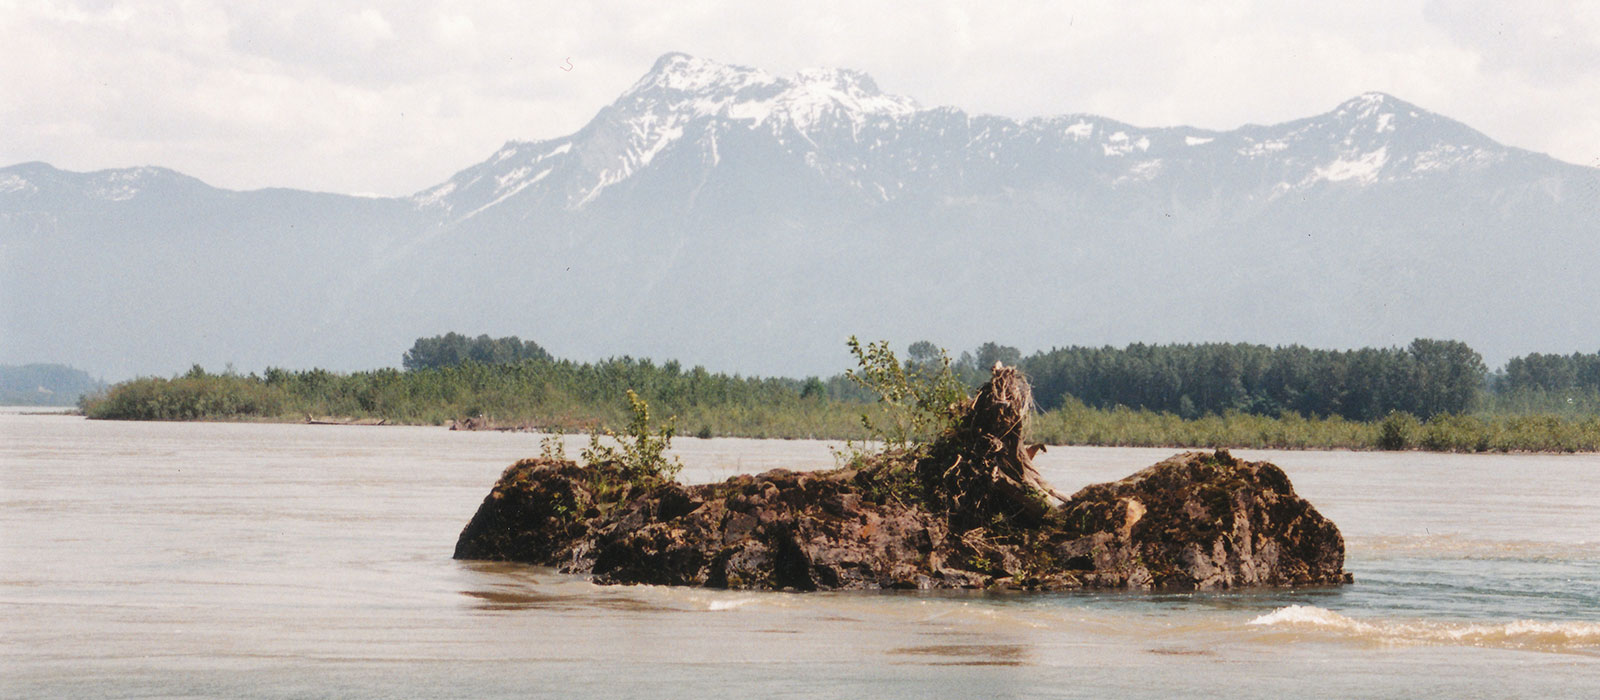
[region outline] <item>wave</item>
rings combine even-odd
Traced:
[[[1247,624],[1283,630],[1325,632],[1357,640],[1387,645],[1454,645],[1555,652],[1600,654],[1600,623],[1576,621],[1540,621],[1522,620],[1504,623],[1458,623],[1429,621],[1359,620],[1317,606],[1291,605],[1254,618]]]
[[[719,600],[714,600],[709,602],[707,608],[710,611],[719,611],[734,610],[755,602],[756,598],[735,598],[737,599]]]

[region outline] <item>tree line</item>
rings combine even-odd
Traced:
[[[1036,438],[1055,444],[1372,448],[1483,451],[1600,449],[1600,397],[1590,373],[1600,355],[1529,355],[1489,375],[1479,355],[1461,342],[1422,339],[1403,347],[1339,351],[1243,344],[1131,345],[1124,348],[1058,348],[1025,356],[1013,347],[988,342],[953,359],[931,343],[913,343],[901,360],[914,376],[934,376],[945,369],[971,388],[986,380],[994,361],[1019,366],[1029,375],[1043,413],[1035,423]],[[260,374],[210,373],[197,365],[182,376],[125,381],[79,403],[91,418],[162,420],[299,420],[327,417],[431,425],[484,417],[493,425],[576,431],[626,424],[629,390],[648,402],[657,415],[676,416],[680,434],[704,436],[864,438],[863,414],[872,422],[883,414],[877,398],[843,373],[825,378],[747,377],[628,357],[586,362],[556,359],[529,340],[448,335],[420,339],[402,357],[405,371],[390,368],[351,373],[271,368]]]
[[[982,384],[996,361],[1021,368],[1031,381],[1041,409],[1048,410],[1076,404],[1101,409],[1124,407],[1192,419],[1232,412],[1274,417],[1289,413],[1310,417],[1336,417],[1356,421],[1374,421],[1396,412],[1427,418],[1490,409],[1494,412],[1526,413],[1571,408],[1576,394],[1581,408],[1593,407],[1600,392],[1600,353],[1563,355],[1534,354],[1511,359],[1503,369],[1489,374],[1480,354],[1461,341],[1418,338],[1405,347],[1335,350],[1239,343],[1216,343],[1053,348],[1025,356],[1016,348],[989,341],[952,359],[932,341],[911,342],[903,359],[907,366],[928,369],[948,362],[954,375],[970,388]],[[562,383],[584,397],[599,399],[598,392],[638,388],[653,401],[675,407],[734,400],[733,395],[777,399],[772,391],[728,391],[724,375],[707,373],[702,367],[686,373],[675,361],[661,364],[626,357],[590,364],[559,361],[532,341],[451,334],[419,339],[401,358],[407,371],[479,364],[555,363],[575,375]],[[757,380],[781,393],[859,403],[873,399],[841,374],[826,378]],[[598,381],[601,386],[577,388]]]
[[[402,367],[406,370],[415,370],[455,366],[469,361],[487,365],[494,364],[514,364],[526,360],[548,361],[554,359],[549,353],[532,340],[524,341],[515,336],[492,338],[486,334],[473,338],[452,332],[444,335],[418,339],[411,349],[402,354]]]
[[[1492,379],[1491,385],[1497,393],[1514,393],[1531,391],[1554,392],[1600,392],[1600,351],[1592,354],[1574,353],[1570,355],[1546,354],[1535,353],[1511,359]]]
[[[1485,381],[1486,367],[1478,353],[1460,341],[1417,339],[1406,347],[1331,350],[1228,343],[1156,345],[1134,344],[1125,348],[1076,346],[1046,350],[1019,360],[1031,380],[1042,408],[1056,408],[1073,399],[1096,409],[1123,406],[1192,418],[1231,411],[1270,416],[1290,412],[1310,417],[1339,416],[1348,420],[1371,421],[1397,411],[1424,417],[1470,412]]]

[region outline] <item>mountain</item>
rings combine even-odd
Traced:
[[[453,331],[533,337],[558,356],[644,355],[739,372],[833,373],[849,363],[842,341],[850,334],[967,348],[990,339],[1030,349],[1072,344],[1230,340],[1335,347],[1402,344],[1419,335],[1466,340],[1494,363],[1525,352],[1593,351],[1600,329],[1586,310],[1600,289],[1600,171],[1499,144],[1465,125],[1380,92],[1360,95],[1323,114],[1287,123],[1217,131],[1185,127],[1143,128],[1087,113],[1019,120],[919,104],[881,91],[868,75],[848,70],[807,70],[791,77],[670,53],[576,134],[544,141],[507,143],[485,161],[409,198],[372,199],[286,190],[227,192],[159,167],[71,174],[35,162],[0,169],[0,238],[4,285],[2,361],[49,357],[113,376],[180,371],[189,364],[353,368],[392,365],[415,338]]]
[[[0,406],[74,406],[81,395],[103,390],[106,385],[87,373],[67,366],[50,364],[30,364],[20,366],[0,365]]]

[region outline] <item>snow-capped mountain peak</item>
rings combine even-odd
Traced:
[[[650,71],[619,98],[612,106],[632,116],[647,112],[659,115],[665,111],[683,117],[719,116],[759,125],[774,117],[804,129],[825,112],[843,112],[855,121],[871,115],[902,116],[918,111],[916,103],[908,98],[884,94],[867,74],[849,69],[810,68],[784,79],[764,71],[671,52],[661,57]]]
[[[1068,182],[1134,190],[1165,187],[1201,172],[1215,173],[1268,200],[1318,187],[1351,188],[1489,167],[1510,156],[1511,151],[1464,125],[1379,91],[1360,94],[1321,114],[1289,122],[1220,131],[1181,127],[1144,128],[1087,113],[1037,117],[1024,122],[945,107],[923,110],[912,99],[883,92],[868,74],[849,69],[812,68],[784,77],[763,70],[670,52],[578,133],[544,142],[510,142],[486,161],[413,198],[418,207],[443,212],[445,220],[459,222],[496,207],[511,212],[544,205],[580,211],[647,169],[660,172],[655,197],[674,187],[680,201],[691,207],[701,186],[731,158],[740,163],[732,169],[778,167],[815,174],[812,183],[873,202],[944,197],[990,188],[1035,187]]]
[[[632,177],[680,141],[692,141],[710,166],[719,162],[718,135],[729,129],[762,130],[774,136],[798,131],[802,141],[811,142],[820,127],[846,124],[854,131],[872,119],[900,119],[918,113],[918,105],[909,98],[884,94],[869,75],[851,69],[809,68],[789,77],[777,77],[763,70],[670,52],[657,60],[651,70],[602,111],[590,125],[571,137],[540,142],[509,142],[484,163],[457,174],[450,181],[417,194],[412,201],[420,208],[440,211],[453,220],[467,219],[511,198],[553,193],[570,209],[583,208],[609,188]]]
[[[827,112],[840,112],[852,122],[859,122],[874,116],[905,117],[918,111],[917,103],[909,98],[884,94],[870,77],[861,72],[844,69],[811,68],[799,72],[775,101],[782,114],[786,115],[790,121],[803,130],[815,123]]]
[[[1384,111],[1416,111],[1416,107],[1382,92],[1371,91],[1356,96],[1342,103],[1334,110],[1334,114],[1341,116],[1351,115],[1358,119],[1368,119]]]
[[[737,93],[743,89],[770,85],[778,80],[763,70],[704,59],[681,53],[670,53],[660,57],[649,72],[623,94],[619,103],[639,94],[663,93],[679,93],[688,96],[715,93]]]

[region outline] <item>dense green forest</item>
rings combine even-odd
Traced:
[[[1532,354],[1511,359],[1502,371],[1497,372],[1491,379],[1495,392],[1509,394],[1528,391],[1549,392],[1569,392],[1590,393],[1600,391],[1600,352],[1592,354],[1575,353],[1570,355]]]
[[[1469,412],[1483,389],[1486,369],[1480,355],[1462,342],[1418,339],[1405,348],[1365,349],[1345,351],[1238,344],[1171,345],[1159,346],[1131,345],[1124,349],[1071,347],[1038,353],[1021,361],[1043,408],[1054,408],[1074,399],[1094,408],[1126,407],[1172,413],[1187,419],[1233,411],[1274,417],[1288,411],[1300,415],[1370,421],[1401,411],[1421,417]]]
[[[105,384],[84,371],[58,364],[28,364],[18,366],[0,365],[0,405],[19,406],[71,406],[76,404],[81,396],[104,390]]]
[[[474,339],[453,332],[430,338],[419,338],[410,350],[402,355],[402,367],[406,370],[414,370],[455,366],[470,362],[482,364],[514,364],[526,360],[550,361],[554,358],[534,341],[524,341],[515,336],[496,339],[484,334]]]
[[[950,362],[936,345],[923,341],[907,347],[903,366],[930,377],[948,361],[953,376],[970,388],[982,382],[995,361],[1019,366],[1031,377],[1042,412],[1035,426],[1039,439],[1058,444],[1281,447],[1415,448],[1458,451],[1513,450],[1600,450],[1600,355],[1528,355],[1491,374],[1477,353],[1461,342],[1420,339],[1403,348],[1331,350],[1239,344],[1131,345],[1125,348],[1058,348],[1024,357],[1017,349],[988,342]],[[479,417],[490,426],[575,430],[627,422],[626,392],[633,389],[660,416],[675,416],[680,435],[863,439],[862,414],[880,415],[874,396],[844,375],[801,379],[744,377],[626,357],[586,363],[555,359],[533,341],[452,334],[421,339],[401,357],[406,370],[383,369],[348,374],[270,369],[259,375],[212,374],[197,366],[184,376],[127,381],[81,403],[89,417],[168,420],[346,418],[417,424],[439,424]]]

